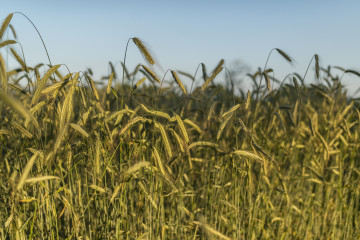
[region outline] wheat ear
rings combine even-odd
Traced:
[[[0,29],[0,39],[2,38],[4,33],[10,22],[13,16],[13,13],[12,13],[8,15],[4,21]]]
[[[171,73],[174,79],[185,95],[187,94],[186,91],[185,87],[184,86],[180,80],[176,72],[172,70],[171,69]]]
[[[151,65],[155,64],[155,62],[153,58],[150,54],[148,50],[139,38],[133,37],[135,38],[132,38],[133,41],[136,46],[137,46],[141,53],[145,58]]]

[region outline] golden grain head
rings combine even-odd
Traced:
[[[217,71],[217,69],[218,69],[224,65],[225,61],[224,59],[221,59],[217,65],[214,69],[213,72]]]
[[[2,24],[0,30],[0,39],[2,39],[6,29],[8,26],[13,16],[12,12],[11,14],[8,15]]]
[[[236,106],[231,107],[228,111],[223,114],[222,114],[221,118],[224,118],[231,115],[232,114],[238,109],[239,109],[241,105],[239,104],[234,105]]]
[[[12,54],[15,58],[17,61],[26,72],[29,72],[27,66],[25,62],[26,61],[22,59],[13,48],[10,48]]]
[[[179,115],[176,114],[175,116],[176,118],[176,122],[177,120],[180,130],[180,131],[184,139],[184,141],[186,144],[189,143],[190,140],[189,139],[187,131],[183,122]]]
[[[161,84],[161,82],[157,75],[147,67],[145,65],[141,65],[142,67],[145,71],[147,73],[157,82],[160,84]]]
[[[0,91],[0,100],[2,101],[9,106],[16,112],[28,121],[32,121],[36,127],[39,127],[39,125],[37,121],[27,109],[27,108],[24,107],[22,103],[16,100],[5,93],[1,90]]]
[[[267,73],[268,72],[263,72],[263,77],[264,75],[267,84],[267,88],[269,92],[271,92],[271,88],[270,79]]]
[[[86,76],[90,84],[92,90],[97,101],[100,101],[100,98],[98,92],[96,88],[93,80],[91,76],[88,75]]]
[[[0,48],[5,47],[5,46],[17,43],[15,40],[6,40],[1,42],[0,43]]]
[[[133,87],[133,91],[137,89],[146,79],[146,77],[144,77],[139,80],[137,82]]]
[[[232,114],[230,115],[225,118],[224,119],[221,123],[219,128],[217,132],[217,136],[216,139],[218,142],[225,128],[232,116]]]
[[[276,48],[277,52],[282,56],[289,62],[292,63],[292,60],[289,55],[282,50],[278,48]]]
[[[36,89],[34,94],[32,98],[32,103],[34,104],[39,98],[43,89],[45,86],[47,81],[50,77],[61,65],[56,65],[52,67],[51,67],[45,74],[39,82],[38,85],[37,89]]]
[[[107,95],[111,94],[110,93],[112,82],[114,78],[114,74],[116,73],[112,72],[109,78],[107,87],[106,92]]]
[[[247,128],[241,118],[239,118],[239,121],[240,125],[245,132],[248,133],[249,132]]]
[[[0,54],[0,81],[2,84],[2,88],[4,93],[7,93],[8,83],[6,67],[5,62],[2,56]]]
[[[250,90],[248,90],[245,103],[245,107],[244,107],[246,111],[248,108],[249,108],[251,96]]]
[[[184,94],[184,95],[188,94],[186,92],[186,90],[184,86],[178,76],[176,72],[172,70],[171,69],[171,73],[175,81],[178,85]]]
[[[21,190],[34,164],[36,159],[37,159],[38,155],[38,153],[36,153],[32,155],[32,156],[29,160],[24,168],[19,181],[17,185],[16,190],[19,191]]]
[[[153,58],[146,47],[145,46],[142,41],[138,38],[135,37],[131,39],[133,40],[133,41],[140,51],[141,53],[147,61],[148,62],[152,65],[156,64],[155,63],[154,59]]]
[[[172,158],[173,155],[172,152],[170,144],[165,130],[163,126],[161,126],[163,125],[157,122],[155,122],[155,127],[160,130],[160,131],[163,141],[165,147],[165,151],[168,157],[168,158]]]
[[[207,79],[201,88],[201,92],[202,91],[208,87],[208,86],[215,78],[223,69],[224,68],[220,67],[216,69],[215,70],[211,76]]]

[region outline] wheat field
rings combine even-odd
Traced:
[[[18,63],[10,70],[5,57],[0,55],[0,239],[360,239],[360,182],[359,100],[351,97],[340,82],[345,73],[360,78],[360,74],[354,70],[336,67],[343,75],[333,75],[333,66],[321,67],[318,54],[314,54],[308,74],[291,73],[284,79],[274,79],[274,70],[266,67],[248,75],[244,80],[252,82],[252,89],[248,91],[232,84],[225,86],[222,82],[231,75],[223,60],[211,71],[201,63],[195,75],[170,69],[161,77],[156,70],[156,60],[141,39],[134,37],[127,42],[136,46],[143,59],[134,69],[127,68],[125,58],[119,71],[111,64],[111,73],[100,80],[94,78],[91,69],[80,72],[70,72],[63,64],[41,63],[35,66],[27,66],[24,53],[15,49],[18,44],[11,13],[0,26],[0,47]],[[285,62],[292,63],[292,58],[282,50],[275,47],[268,56],[279,54]],[[184,84],[185,79],[192,82],[191,87]],[[235,94],[235,88],[240,88],[239,94]],[[310,72],[314,68],[313,82]]]

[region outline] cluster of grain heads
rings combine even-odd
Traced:
[[[270,69],[267,70],[267,66],[271,55],[274,49],[275,50],[289,63],[292,64],[293,60],[292,59],[287,53],[282,50],[278,48],[273,48],[270,52],[267,59],[264,67],[264,71],[261,71],[260,67],[258,72],[253,75],[249,75],[254,82],[256,86],[257,95],[256,100],[258,100],[260,92],[260,88],[262,87],[262,80],[264,76],[267,84],[267,89],[270,93],[271,92],[271,88],[270,79],[268,75],[268,74],[274,70]],[[258,85],[257,82],[255,80],[258,75],[260,76],[260,82]]]
[[[32,98],[32,104],[34,104],[39,98],[41,93],[50,77],[60,66],[61,65],[55,65],[47,71],[45,75],[41,78],[37,84],[37,87],[34,94]]]
[[[0,238],[64,239],[68,238],[101,239],[193,239],[203,238],[226,239],[310,239],[314,238],[335,239],[353,239],[360,233],[355,223],[359,221],[358,210],[359,174],[359,130],[360,114],[358,101],[349,99],[339,85],[341,77],[333,75],[330,69],[320,68],[319,57],[315,54],[315,76],[325,84],[306,85],[300,74],[291,74],[282,81],[280,88],[274,90],[270,83],[274,79],[273,70],[265,67],[250,75],[255,87],[237,96],[213,82],[225,67],[222,59],[212,72],[201,63],[203,83],[193,92],[186,90],[182,76],[195,81],[196,77],[181,71],[171,70],[172,85],[158,87],[162,83],[152,67],[157,62],[140,39],[131,38],[150,66],[138,64],[133,71],[123,65],[125,78],[135,81],[130,85],[124,84],[123,90],[113,84],[116,78],[115,66],[110,64],[111,74],[105,78],[109,82],[101,88],[91,71],[62,75],[60,65],[45,65],[27,66],[22,54],[12,53],[10,46],[16,41],[0,38],[0,46],[9,50],[17,62],[17,69],[6,69],[6,58],[0,57],[1,88],[0,93],[0,211]],[[3,22],[0,32],[2,37],[11,19],[11,15]],[[275,49],[290,64],[292,60],[283,50]],[[337,68],[344,74],[360,75],[357,71]],[[263,77],[266,81],[267,89],[258,83]],[[121,106],[116,105],[120,95],[124,99]],[[19,84],[23,78],[28,79],[28,85]],[[263,94],[260,99],[253,96],[259,93]],[[147,78],[153,85],[144,84]]]

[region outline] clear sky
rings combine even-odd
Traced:
[[[333,65],[360,71],[360,1],[279,0],[265,1],[256,0],[252,1],[231,0],[217,1],[210,0],[174,1],[147,1],[141,0],[127,1],[104,0],[100,1],[84,0],[42,1],[38,0],[30,1],[11,0],[2,2],[0,9],[0,21],[12,12],[19,11],[27,15],[34,23],[42,35],[47,47],[53,64],[66,63],[72,72],[79,71],[91,66],[97,76],[108,74],[108,61],[117,62],[123,59],[126,43],[130,37],[137,37],[148,42],[164,70],[169,68],[194,73],[199,63],[204,62],[210,70],[224,57],[229,67],[234,60],[240,60],[249,66],[253,73],[259,67],[263,67],[269,52],[272,48],[280,48],[296,60],[294,66],[290,66],[276,52],[270,59],[269,66],[275,70],[275,76],[280,79],[288,73],[297,72],[302,76],[311,58],[315,53],[319,54],[322,66]],[[12,21],[24,50],[27,62],[31,65],[41,62],[47,63],[47,58],[40,41],[30,23],[23,16],[15,15]],[[127,66],[131,69],[144,59],[132,43],[128,50]],[[353,89],[360,87],[360,79],[352,76],[343,77],[343,83]],[[306,81],[312,81],[314,74],[310,71]]]

